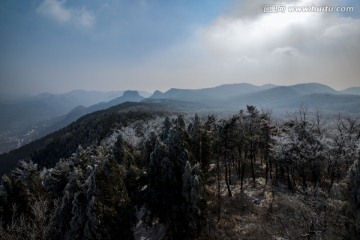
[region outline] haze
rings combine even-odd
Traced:
[[[159,90],[163,91],[173,87],[180,88],[199,88],[215,86],[220,84],[246,82],[258,85],[269,83],[285,85],[307,82],[315,82],[325,84],[336,89],[342,89],[353,86],[359,86],[360,36],[359,1],[321,0],[282,1],[248,0],[221,0],[216,1],[202,0],[167,1],[163,0],[106,0],[102,1],[90,0],[27,0],[21,1],[1,0],[0,8],[0,94],[13,94],[49,92],[57,93],[66,92],[76,89],[99,90],[104,91],[133,89],[149,91]],[[266,13],[261,12],[262,4],[305,5],[351,6],[355,8],[353,12],[332,13],[328,12]]]

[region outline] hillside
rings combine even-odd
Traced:
[[[108,101],[122,94],[122,92],[105,92],[78,90],[75,90],[68,93],[58,94],[43,93],[35,96],[31,96],[3,99],[0,103],[0,153],[6,152],[30,142],[42,136],[43,136],[43,130],[53,124],[74,108],[81,105],[87,107],[102,101]]]
[[[36,162],[40,162],[48,166],[54,165],[60,158],[69,157],[76,149],[80,145],[86,147],[108,135],[110,130],[115,127],[118,121],[126,120],[127,115],[131,115],[131,110],[144,109],[144,111],[139,113],[139,118],[148,118],[147,111],[146,109],[150,109],[154,111],[149,111],[149,116],[160,114],[166,109],[162,104],[141,103],[132,103],[128,102],[108,109],[103,111],[99,111],[82,117],[68,126],[37,140],[30,143],[18,149],[0,155],[0,174],[2,175],[17,165],[18,161],[31,159]],[[45,155],[45,159],[40,158]]]
[[[31,98],[6,104],[6,109],[0,107],[4,114],[0,123],[0,153],[9,151],[64,127],[81,117],[89,113],[104,109],[123,103],[127,101],[138,102],[145,98],[136,91],[114,92],[98,92],[94,91],[90,92],[78,90],[69,93],[60,95],[44,94]]]
[[[69,125],[21,147],[6,153],[0,154],[0,175],[6,173],[11,169],[15,167],[20,160],[27,160],[31,159],[36,162],[52,165],[62,158],[70,156],[79,145],[86,147],[110,134],[109,131],[113,129],[118,123],[117,121],[128,121],[127,116],[129,115],[134,118],[143,118],[147,119],[153,117],[162,116],[168,113],[179,113],[185,111],[196,111],[200,105],[191,103],[172,100],[162,100],[157,102],[150,101],[137,103],[135,102],[127,102],[111,107],[107,109],[85,114],[74,122]],[[45,156],[47,163],[43,162],[42,156]],[[79,112],[84,107],[79,107]]]

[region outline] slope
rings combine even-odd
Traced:
[[[118,125],[125,126],[135,120],[146,120],[167,114],[169,112],[177,112],[177,106],[171,103],[148,103],[142,102],[138,103],[132,102],[126,102],[104,110],[91,113],[82,117],[68,126],[30,143],[20,148],[4,154],[0,155],[0,174],[2,175],[17,165],[20,160],[25,160],[29,159],[44,166],[52,166],[62,158],[69,157],[80,145],[85,148],[98,141],[100,141],[108,135],[111,129]]]

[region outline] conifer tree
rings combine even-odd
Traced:
[[[192,157],[188,150],[188,144],[189,138],[186,133],[183,117],[179,116],[174,127],[167,129],[165,125],[163,129],[167,131],[167,135],[162,133],[163,140],[157,139],[154,150],[151,154],[148,170],[149,181],[148,188],[149,199],[148,206],[152,214],[152,218],[157,218],[164,223],[169,223],[170,236],[174,239],[187,239],[199,232],[200,225],[198,220],[204,215],[199,206],[201,195],[199,165],[194,165],[197,167],[191,167]]]
[[[354,220],[357,237],[360,237],[360,156],[358,156],[358,160],[356,160],[350,168],[346,179],[347,187],[345,194],[347,198],[351,205]]]

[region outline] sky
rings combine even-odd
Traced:
[[[0,94],[37,94],[42,92],[63,93],[76,89],[97,90],[102,91],[136,89],[151,92],[157,90],[165,91],[171,88],[198,88],[211,87],[228,83],[240,83],[290,85],[298,83],[313,82],[325,84],[337,89],[343,89],[353,86],[360,86],[360,0],[182,0],[0,0]],[[290,12],[289,8],[295,6],[301,7],[312,6],[349,6],[354,8],[352,12],[304,12]],[[284,6],[283,12],[268,12],[269,7]]]

